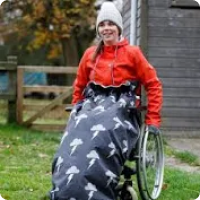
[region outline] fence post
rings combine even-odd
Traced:
[[[7,61],[11,70],[8,71],[9,81],[9,88],[8,88],[10,92],[13,96],[13,98],[8,100],[8,120],[7,118],[8,123],[16,123],[17,121],[17,57],[15,56],[8,56],[7,59]]]
[[[24,69],[19,67],[18,66],[17,73],[17,122],[18,124],[22,124],[23,122],[23,95],[24,97],[23,90],[23,85]]]

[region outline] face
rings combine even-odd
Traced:
[[[102,38],[105,45],[112,45],[116,44],[119,40],[119,30],[117,26],[111,21],[104,21],[100,23],[98,27],[98,32],[99,34]]]

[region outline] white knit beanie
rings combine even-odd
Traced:
[[[98,29],[98,27],[100,23],[106,20],[107,20],[111,21],[117,25],[120,30],[121,35],[123,31],[123,25],[122,18],[121,14],[114,4],[111,2],[104,2],[101,7],[101,11],[100,9],[99,13],[97,17],[96,24],[96,31],[99,36]]]

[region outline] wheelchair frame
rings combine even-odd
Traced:
[[[136,151],[131,159],[132,160],[136,161],[136,170],[129,168],[125,167],[125,168],[122,174],[124,175],[125,179],[124,183],[119,185],[117,189],[119,198],[119,200],[138,200],[137,194],[133,188],[133,184],[131,178],[132,175],[136,174],[138,187],[141,199],[144,200],[154,200],[158,198],[161,192],[163,182],[164,172],[164,155],[163,142],[161,134],[153,134],[148,132],[148,126],[142,125],[140,129],[140,134],[139,139],[137,143]],[[152,175],[153,172],[153,177]]]

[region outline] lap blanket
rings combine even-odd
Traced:
[[[52,167],[52,179],[53,187],[50,193],[50,200],[115,200],[117,195],[115,189],[118,183],[125,162],[129,157],[131,152],[135,147],[138,138],[139,128],[136,113],[132,112],[130,108],[135,106],[134,86],[130,85],[121,86],[118,88],[105,88],[95,85],[91,85],[87,87],[85,94],[86,97],[82,104],[75,105],[70,115],[70,117],[59,147],[55,156]]]

